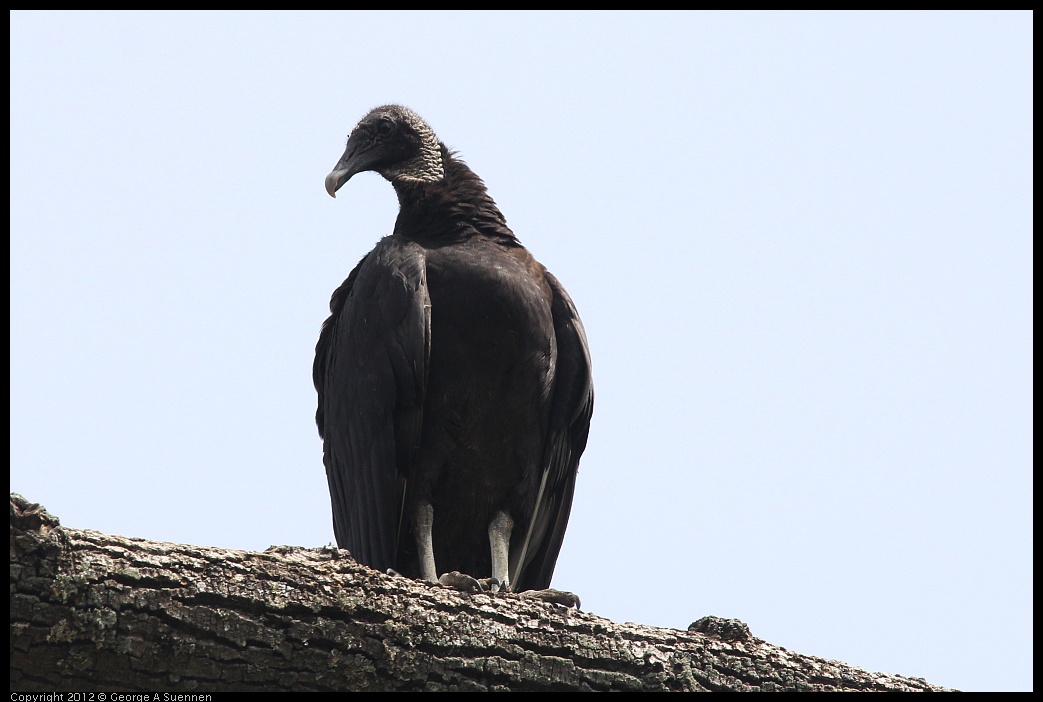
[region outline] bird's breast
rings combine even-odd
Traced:
[[[541,267],[525,252],[504,252],[496,247],[475,247],[453,252],[438,251],[427,258],[427,282],[431,308],[431,342],[425,418],[452,428],[454,439],[467,444],[508,444],[520,433],[542,434],[555,373],[556,351],[550,292]]]
[[[454,352],[470,358],[492,354],[487,360],[492,365],[514,364],[519,354],[553,352],[553,324],[550,289],[537,264],[529,257],[499,250],[478,247],[463,250],[462,254],[448,255],[442,250],[427,257],[427,282],[431,305],[432,346],[450,346]]]

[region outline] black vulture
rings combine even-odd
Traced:
[[[356,173],[374,170],[392,183],[401,205],[393,233],[380,240],[334,293],[316,348],[313,376],[318,395],[317,423],[323,446],[337,543],[365,565],[437,582],[441,573],[456,571],[514,591],[548,589],[569,517],[580,456],[586,444],[594,399],[586,336],[573,302],[560,283],[519,242],[478,176],[443,144],[417,114],[399,105],[373,108],[350,133],[344,154],[324,182],[331,196]]]

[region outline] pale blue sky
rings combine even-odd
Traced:
[[[333,539],[311,379],[311,357],[331,292],[393,223],[397,206],[391,186],[374,173],[355,177],[333,201],[322,188],[352,126],[373,106],[395,101],[413,107],[482,176],[519,238],[568,288],[587,327],[597,391],[594,419],[554,585],[580,593],[586,610],[617,620],[681,628],[708,614],[744,619],[756,636],[797,651],[970,690],[1029,690],[1032,685],[1032,15],[1028,13],[18,13],[11,14],[12,489],[48,507],[67,525],[153,539],[256,550],[275,544],[322,546]]]

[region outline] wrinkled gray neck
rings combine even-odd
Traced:
[[[441,145],[433,132],[427,125],[421,121],[413,126],[421,138],[421,147],[418,153],[410,159],[380,170],[380,174],[392,182],[428,183],[442,181],[445,176],[445,167],[443,162]]]

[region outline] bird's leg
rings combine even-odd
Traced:
[[[430,502],[423,501],[418,504],[414,517],[414,527],[416,536],[420,574],[424,580],[467,592],[481,592],[483,589],[480,583],[472,577],[455,571],[438,576],[435,563],[433,544],[433,507]]]
[[[432,531],[433,527],[433,506],[428,501],[420,501],[417,506],[414,516],[414,528],[416,536],[418,558],[421,577],[430,582],[439,582],[436,569],[434,556]]]
[[[492,571],[492,579],[498,582],[499,588],[505,591],[511,591],[508,561],[511,534],[514,524],[510,516],[505,511],[498,511],[489,525],[488,530],[491,551]]]

